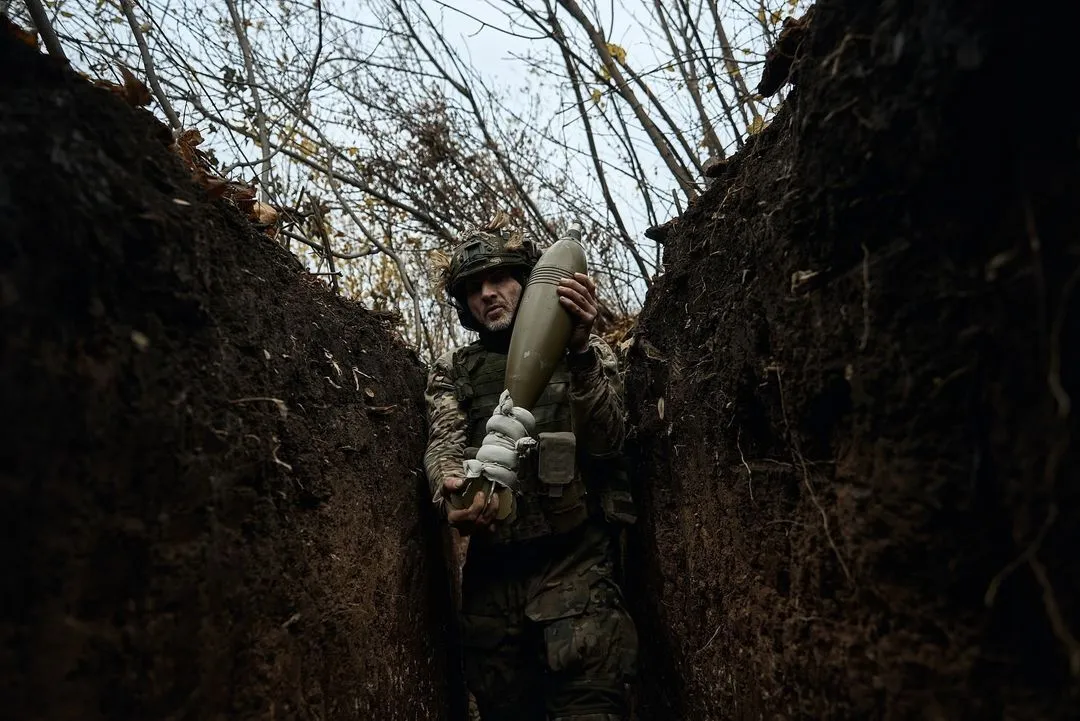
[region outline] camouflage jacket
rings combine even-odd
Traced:
[[[590,350],[568,364],[570,374],[569,399],[572,423],[580,450],[596,458],[613,457],[621,452],[624,434],[622,383],[615,354],[604,340],[595,335],[590,338]],[[436,499],[440,498],[444,477],[462,477],[462,465],[467,439],[467,416],[458,401],[454,350],[439,357],[430,373],[426,393],[429,421],[429,439],[424,461],[431,490]]]

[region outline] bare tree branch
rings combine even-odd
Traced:
[[[617,86],[619,91],[629,104],[662,158],[688,199],[697,196],[696,186],[688,170],[678,159],[669,143],[645,111],[640,101],[630,87],[617,64],[612,57],[606,41],[584,13],[576,0],[558,0],[559,4],[585,29],[598,55]]]
[[[182,124],[161,86],[143,33],[134,11],[132,0],[120,0],[121,9],[127,20],[140,52],[145,72],[155,97],[174,131],[182,130]]]
[[[531,195],[527,192],[489,131],[487,123],[471,89],[458,79],[451,76],[419,37],[400,1],[392,0],[395,8],[405,24],[409,34],[416,42],[420,49],[439,72],[467,101],[486,142],[518,192],[518,196],[533,217],[537,224],[551,240],[557,240],[557,235],[544,218]],[[436,37],[448,52],[453,52],[441,34]],[[430,19],[421,8],[421,12],[430,24]]]
[[[702,124],[703,139],[711,154],[717,158],[724,158],[725,154],[704,105],[700,90],[700,83],[693,60],[688,61],[684,60],[683,55],[671,32],[661,0],[653,0],[656,14],[677,66],[682,76]]]
[[[360,231],[364,234],[368,241],[391,259],[397,267],[405,290],[412,300],[414,311],[414,327],[418,336],[417,346],[422,345],[419,341],[423,331],[422,315],[420,306],[419,295],[407,269],[399,254],[387,243],[382,243],[375,234],[369,231],[343,196],[336,178],[330,167],[330,186],[338,201]]]
[[[271,172],[270,167],[270,145],[266,127],[266,118],[255,82],[254,62],[253,55],[244,24],[237,9],[235,0],[225,0],[229,11],[236,36],[242,50],[245,70],[252,98],[255,113],[253,121],[258,133],[258,140],[262,157],[262,167],[260,175],[260,189],[263,200],[269,200]]]
[[[428,355],[464,338],[452,310],[435,296],[425,266],[430,252],[456,242],[457,233],[498,209],[509,210],[516,223],[539,237],[551,237],[568,217],[582,218],[590,235],[589,264],[605,285],[605,306],[619,312],[634,313],[661,259],[659,245],[640,237],[641,230],[659,224],[702,187],[698,173],[705,156],[721,157],[746,137],[749,119],[773,112],[773,103],[758,103],[748,92],[779,17],[806,3],[770,0],[771,11],[757,0],[622,0],[606,4],[597,0],[486,0],[461,10],[452,0],[369,0],[361,16],[314,0],[238,0],[206,4],[185,0],[59,0],[44,11],[77,68],[93,76],[119,63],[147,68],[147,80],[172,126],[199,127],[219,175],[256,172],[262,192],[296,226],[279,231],[310,267],[331,262],[340,293],[366,299],[402,314],[405,335]],[[470,53],[482,44],[499,45],[506,62],[521,70],[520,83],[473,61]],[[324,211],[329,250],[309,214],[291,211],[308,197],[330,197]],[[646,39],[634,39],[629,62],[616,36]],[[331,229],[344,223],[361,247]]]
[[[286,147],[282,144],[272,145],[270,147],[277,149],[280,153],[305,166],[325,175],[328,179],[332,179],[358,189],[387,204],[405,212],[420,220],[439,235],[453,243],[454,237],[446,229],[426,212],[403,203],[390,196],[378,191],[357,177],[343,174],[301,153]],[[237,126],[205,108],[197,98],[188,97],[189,102],[207,119],[238,134],[253,140],[258,140],[258,136],[243,127]]]
[[[716,33],[720,42],[727,74],[736,90],[737,98],[742,98],[741,103],[747,107],[755,120],[761,120],[760,115],[753,100],[753,96],[750,92],[739,68],[735,61],[731,44],[723,25],[723,21],[719,10],[717,0],[707,0],[713,20]]]
[[[40,0],[26,0],[26,4],[36,29],[42,39],[49,54],[62,60],[67,60],[58,40],[56,33]]]
[[[561,26],[549,2],[544,2],[548,9],[550,23],[563,56],[567,71],[577,103],[578,110],[585,130],[590,153],[606,204],[619,230],[620,240],[631,254],[638,266],[646,285],[651,287],[651,278],[648,269],[635,244],[628,233],[620,212],[611,194],[606,175],[600,161],[595,139],[582,93],[580,80],[566,46]]]
[[[340,295],[340,290],[337,277],[337,273],[334,264],[334,256],[321,207],[317,199],[309,196],[309,200],[317,235],[319,235],[321,239],[323,250],[323,257],[326,259],[330,277],[332,289],[335,295]]]
[[[325,252],[324,244],[314,242],[300,234],[285,230],[281,230],[280,233],[289,238],[300,242],[310,247],[317,252],[321,254]],[[370,248],[365,250],[354,253],[343,253],[331,250],[331,255],[335,258],[342,260],[353,260],[369,256],[380,252],[378,248]]]

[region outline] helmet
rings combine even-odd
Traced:
[[[466,280],[496,268],[507,269],[514,273],[523,286],[528,275],[540,256],[540,252],[534,241],[528,239],[519,231],[475,229],[467,233],[463,241],[453,250],[445,277],[445,288],[463,326],[473,330],[480,330],[468,307],[465,289]]]

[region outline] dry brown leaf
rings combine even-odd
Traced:
[[[279,210],[269,204],[256,200],[257,192],[255,187],[246,183],[229,180],[218,175],[208,154],[198,149],[204,138],[196,129],[188,129],[178,134],[170,149],[182,159],[191,171],[193,182],[204,189],[209,200],[223,199],[232,203],[243,212],[249,221],[260,226],[263,233],[272,239],[278,234]]]
[[[31,30],[26,30],[16,24],[5,15],[2,19],[4,27],[4,31],[11,34],[16,40],[36,49],[39,48],[39,43],[37,33]]]
[[[209,199],[217,199],[223,197],[229,189],[229,183],[223,179],[215,177],[206,176],[202,186],[206,189]]]
[[[196,147],[203,142],[203,138],[200,132],[196,129],[188,129],[183,131],[178,135],[177,140],[178,143],[182,143],[191,147]]]
[[[151,100],[151,95],[149,90],[145,84],[141,81],[124,65],[120,65],[119,68],[123,81],[123,86],[120,93],[121,97],[130,104],[137,107],[144,107],[150,104]]]
[[[277,210],[268,204],[256,201],[251,211],[255,217],[255,222],[265,225],[270,225],[276,223],[279,214]]]
[[[106,90],[120,98],[130,105],[138,107],[143,107],[149,104],[151,99],[150,93],[146,86],[140,81],[124,66],[120,64],[119,69],[124,81],[123,85],[118,84],[110,81],[98,79],[93,81],[93,85]]]

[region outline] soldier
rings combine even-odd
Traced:
[[[608,345],[591,331],[597,312],[596,283],[583,273],[563,281],[557,292],[575,324],[566,354],[534,408],[540,463],[522,462],[512,516],[498,522],[500,494],[477,493],[470,507],[455,510],[447,501],[463,484],[463,459],[484,441],[485,427],[504,389],[505,362],[515,315],[526,280],[539,255],[534,243],[508,228],[504,215],[467,234],[443,269],[444,286],[464,326],[480,333],[477,342],[441,356],[431,372],[426,393],[431,433],[424,464],[437,502],[452,526],[470,539],[463,577],[461,619],[466,679],[484,721],[620,721],[627,718],[627,686],[636,665],[637,635],[615,578],[617,528],[620,523],[633,522],[633,509],[621,462],[623,431],[622,390],[615,357]]]

